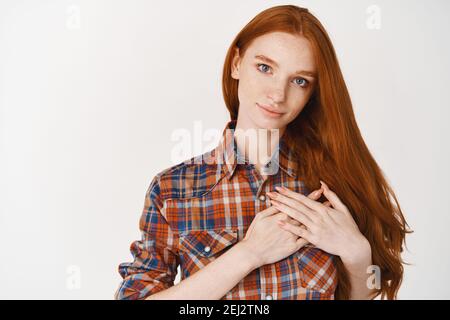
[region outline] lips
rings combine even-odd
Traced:
[[[258,106],[263,109],[275,115],[282,115],[283,113],[276,110],[275,108],[257,103]]]

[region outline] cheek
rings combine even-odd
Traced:
[[[265,100],[264,88],[264,84],[259,80],[254,78],[251,80],[244,76],[239,80],[238,89],[238,98],[240,103],[252,105],[262,100]]]
[[[309,100],[309,95],[304,94],[300,94],[295,97],[293,97],[292,102],[292,106],[290,109],[290,113],[293,119],[299,114],[301,113],[301,112],[304,108]]]

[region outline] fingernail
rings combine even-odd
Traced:
[[[276,186],[275,185],[275,189],[278,191],[283,191],[283,188]]]
[[[274,198],[278,197],[277,196],[277,194],[272,192],[268,192],[266,193],[269,197]]]

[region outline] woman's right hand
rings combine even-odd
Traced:
[[[304,239],[299,237],[288,231],[281,228],[277,222],[281,220],[288,221],[293,224],[300,225],[299,222],[291,218],[286,214],[272,206],[257,213],[248,230],[243,240],[238,243],[249,255],[253,260],[253,265],[256,269],[265,264],[271,264],[283,259],[297,251],[309,242]],[[318,193],[314,195],[314,191],[307,197],[316,200],[321,196],[323,189],[317,189]]]

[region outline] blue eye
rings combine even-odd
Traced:
[[[306,79],[302,78],[298,78],[295,80],[302,80],[304,83],[304,85],[299,84],[301,85],[299,86],[306,87],[307,87],[308,83],[308,81]]]
[[[303,78],[297,78],[294,80],[301,80],[302,82],[303,83],[298,83],[297,81],[296,85],[297,83],[300,87],[305,88],[308,86],[309,81]],[[257,68],[260,72],[265,73],[267,72],[261,70],[260,68],[261,66],[266,67],[269,69],[271,68],[271,67],[267,65],[262,63],[258,63],[257,66]]]
[[[258,63],[257,66],[260,71],[259,67],[261,66],[264,66],[270,68],[268,65],[260,63]]]

